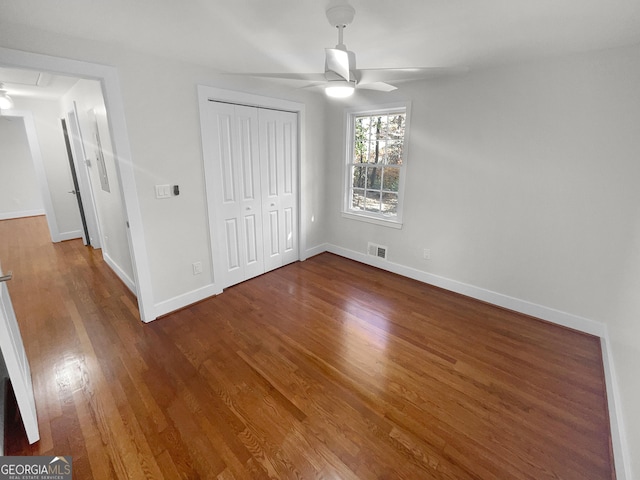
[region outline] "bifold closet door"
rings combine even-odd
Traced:
[[[209,120],[211,129],[211,142],[214,158],[213,192],[207,192],[213,196],[212,202],[215,210],[215,234],[213,251],[215,266],[222,288],[235,284],[264,273],[262,209],[258,124],[258,112],[256,108],[214,102],[210,102]]]
[[[274,110],[260,109],[258,114],[259,124],[260,172],[262,197],[263,241],[265,272],[298,260],[298,256],[297,170],[298,158],[297,117],[295,113]]]
[[[210,101],[208,107],[203,132],[203,145],[206,163],[207,193],[215,279],[223,289],[284,265],[298,260],[298,194],[297,189],[298,141],[297,114],[293,113]]]

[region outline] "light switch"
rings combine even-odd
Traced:
[[[171,186],[169,185],[157,185],[155,186],[156,192],[156,198],[160,199],[163,198],[169,198],[171,195]]]

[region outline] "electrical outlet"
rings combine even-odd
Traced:
[[[194,262],[192,265],[193,271],[193,275],[197,275],[202,273],[203,269],[202,262]]]
[[[431,250],[426,248],[423,251],[423,258],[427,260],[431,259]]]

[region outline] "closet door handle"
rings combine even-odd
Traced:
[[[270,207],[271,205],[271,207],[275,207],[275,203],[271,203]]]
[[[8,281],[12,279],[12,271],[9,271],[8,273],[2,276],[0,276],[0,283]]]
[[[245,209],[245,210],[250,211],[252,208],[249,206],[248,205]]]

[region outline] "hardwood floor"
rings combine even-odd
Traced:
[[[0,221],[0,260],[5,270],[13,270],[14,277],[9,286],[31,363],[41,434],[39,443],[29,446],[19,424],[14,421],[6,439],[7,455],[73,455],[74,479],[204,478],[447,479],[614,479],[599,339],[482,303],[326,253],[229,288],[224,293],[146,325],[139,321],[135,299],[96,253],[76,241],[51,244],[44,217]]]

